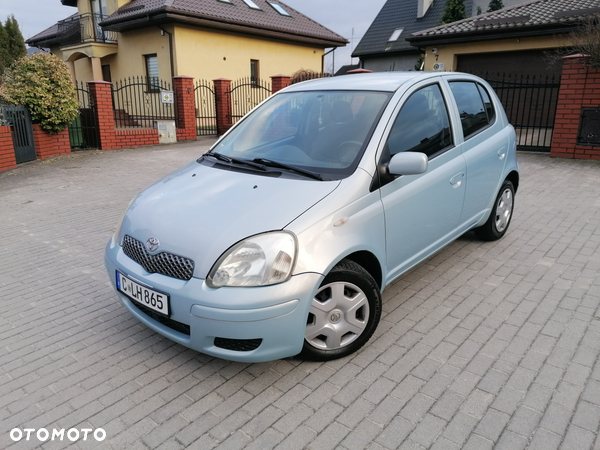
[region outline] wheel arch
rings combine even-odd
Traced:
[[[383,275],[381,265],[379,261],[376,256],[372,253],[368,251],[358,251],[348,255],[343,258],[349,260],[350,260],[358,264],[370,274],[376,282],[381,292],[383,283]]]
[[[515,191],[515,194],[518,190],[519,182],[519,176],[518,171],[514,170],[508,174],[506,178],[506,180],[511,181],[514,187]]]

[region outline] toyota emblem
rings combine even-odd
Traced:
[[[147,249],[151,252],[155,252],[159,248],[160,244],[160,241],[155,237],[151,237],[147,240],[146,245]]]

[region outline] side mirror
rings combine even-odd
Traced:
[[[414,152],[401,152],[393,155],[388,165],[389,173],[393,175],[413,175],[425,173],[428,167],[428,158],[424,153]]]

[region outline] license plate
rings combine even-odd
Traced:
[[[169,315],[169,295],[149,288],[129,278],[118,271],[116,272],[117,291],[121,292],[134,301],[150,309],[168,317]]]

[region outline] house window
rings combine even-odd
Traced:
[[[99,15],[101,18],[107,16],[107,13],[106,0],[91,0],[91,9],[93,13]]]
[[[275,9],[280,15],[291,17],[289,13],[279,4],[272,2],[268,1],[269,5]]]
[[[259,65],[259,61],[257,60],[251,60],[250,63],[250,74],[251,84],[256,86],[259,85],[260,81]]]
[[[388,42],[394,42],[398,40],[404,29],[405,28],[399,28],[395,30],[394,31],[388,40]]]
[[[258,10],[262,10],[261,9],[253,0],[243,0],[250,8]]]
[[[104,40],[107,38],[104,34],[102,29],[99,24],[107,14],[106,4],[106,0],[91,0],[91,10],[93,14],[92,17],[95,32],[94,36],[94,40]],[[91,37],[90,35],[85,37]]]
[[[151,92],[160,92],[160,85],[158,65],[158,59],[156,54],[152,54],[150,55],[144,55],[145,61],[147,82],[148,84],[148,90]]]

